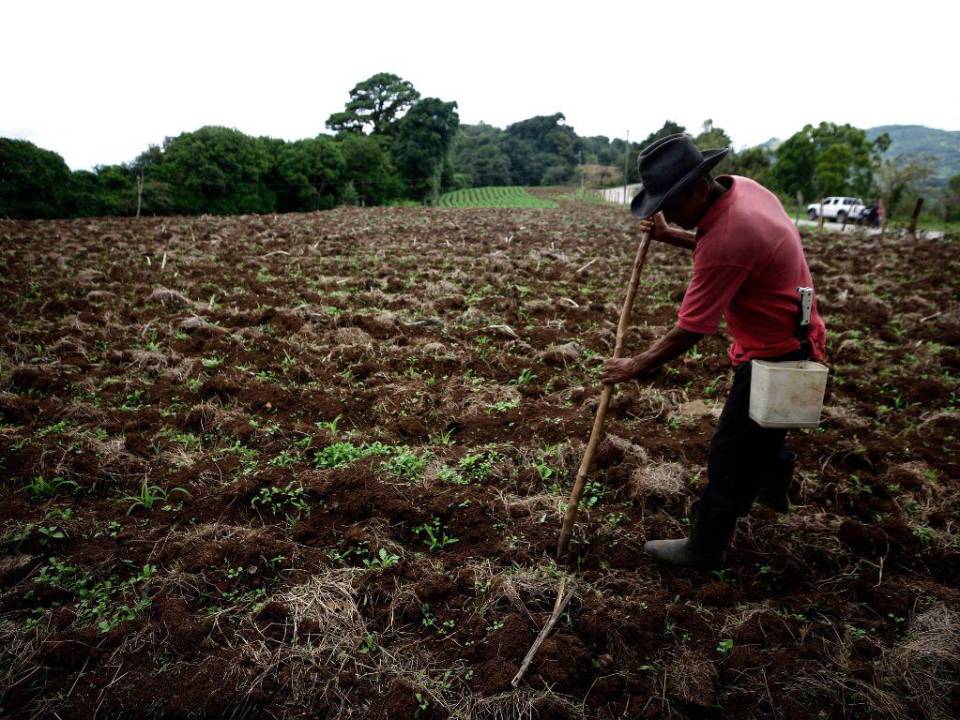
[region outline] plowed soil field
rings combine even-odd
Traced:
[[[554,210],[346,209],[307,215],[0,222],[0,716],[20,718],[947,718],[960,716],[960,388],[960,247],[955,242],[825,235],[804,238],[828,330],[832,374],[821,428],[790,434],[799,462],[789,515],[758,507],[740,523],[725,569],[711,573],[655,567],[640,550],[646,538],[684,535],[686,509],[705,481],[706,448],[731,375],[721,334],[652,379],[618,386],[566,565],[553,563],[561,512],[587,439],[637,240],[636,224],[624,210],[557,198]],[[689,254],[657,245],[648,258],[627,344],[638,351],[672,325],[689,273]],[[517,691],[509,683],[551,609],[563,574],[577,592]]]

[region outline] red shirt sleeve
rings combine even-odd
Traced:
[[[716,332],[723,314],[732,299],[749,274],[750,269],[737,265],[713,265],[706,267],[699,267],[695,265],[692,277],[685,293],[679,314],[678,325],[688,331],[701,334],[711,334]]]

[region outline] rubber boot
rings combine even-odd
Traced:
[[[757,498],[758,502],[780,513],[787,513],[790,507],[788,494],[795,466],[796,454],[789,450],[784,450],[778,457],[771,472],[766,481],[760,488]]]
[[[654,559],[658,561],[680,566],[704,568],[712,568],[720,566],[724,562],[726,548],[735,529],[736,519],[716,518],[709,518],[695,508],[690,513],[691,529],[690,538],[667,540],[653,540],[645,543],[644,551]]]

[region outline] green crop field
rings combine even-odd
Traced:
[[[450,207],[465,208],[469,207],[486,208],[557,208],[556,203],[533,196],[520,186],[494,186],[490,187],[472,188],[447,193],[440,197],[439,202],[440,207]]]

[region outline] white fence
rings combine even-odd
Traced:
[[[638,182],[637,184],[631,184],[626,186],[626,196],[624,193],[624,186],[593,191],[606,201],[621,204],[629,204],[643,186]]]

